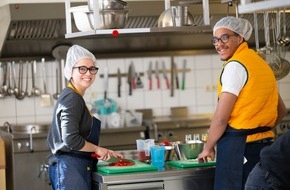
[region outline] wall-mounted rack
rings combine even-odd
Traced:
[[[92,30],[83,32],[73,32],[72,29],[72,13],[70,12],[71,6],[71,0],[65,0],[65,4],[66,26],[66,33],[65,37],[68,38],[72,38],[88,36],[95,35],[107,35],[116,36],[115,34],[119,35],[120,34],[132,34],[143,33],[178,32],[182,33],[197,32],[211,32],[212,30],[211,25],[210,27],[209,8],[209,0],[202,0],[204,25],[202,26],[189,26],[167,27],[163,27],[141,28],[134,28],[112,29],[98,29],[100,25],[99,19],[94,19],[93,28]],[[93,6],[93,10],[94,18],[100,18],[98,5],[98,1],[95,1],[94,5]],[[166,9],[171,6],[170,5],[170,0],[164,0],[165,2],[165,9]],[[196,1],[197,0],[186,0],[185,2],[190,4],[191,2],[192,1]]]
[[[261,11],[274,10],[288,8],[290,7],[290,1],[288,0],[262,0],[264,1],[255,2],[243,3],[239,5],[238,6],[238,11],[240,14],[251,13]]]

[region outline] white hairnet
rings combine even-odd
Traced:
[[[252,32],[252,28],[253,29],[251,24],[248,20],[240,18],[229,16],[230,17],[225,17],[218,21],[215,25],[213,29],[213,34],[215,34],[215,31],[221,28],[225,28],[230,30],[240,35],[247,41],[248,41],[251,36]]]
[[[74,66],[78,61],[82,59],[87,58],[91,59],[94,63],[95,65],[96,63],[96,59],[94,55],[91,52],[84,48],[78,45],[72,45],[74,46],[70,47],[67,53],[66,58],[66,63],[64,69],[64,75],[68,81],[69,80],[71,79],[72,70]]]

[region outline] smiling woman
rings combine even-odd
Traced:
[[[63,187],[66,189],[91,189],[91,175],[96,165],[98,159],[107,160],[111,158],[111,156],[122,158],[122,155],[118,154],[111,150],[98,146],[101,125],[101,121],[94,117],[92,115],[86,106],[86,104],[83,98],[85,92],[93,83],[98,70],[96,66],[96,60],[93,54],[86,49],[77,45],[75,45],[68,49],[64,71],[64,75],[69,82],[68,86],[61,93],[57,101],[54,112],[52,124],[48,135],[47,142],[53,154],[50,158],[50,175],[53,188]],[[100,156],[97,158],[91,157],[91,152]]]

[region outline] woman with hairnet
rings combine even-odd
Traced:
[[[279,95],[275,77],[273,72],[267,63],[253,50],[249,49],[247,42],[251,36],[252,30],[251,24],[245,19],[233,17],[224,17],[216,23],[213,29],[213,37],[212,42],[221,59],[225,61],[218,82],[218,103],[210,127],[207,142],[203,150],[198,157],[199,162],[206,162],[208,158],[214,160],[216,154],[216,164],[214,190],[242,190],[249,173],[255,165],[260,160],[259,153],[262,148],[271,144],[274,137],[273,128],[286,114],[286,109],[282,100]],[[215,151],[215,144],[217,149],[217,154]]]
[[[53,188],[53,189],[64,190],[66,189],[71,190],[91,190],[92,184],[91,175],[96,166],[97,161],[91,157],[91,153],[95,153],[100,157],[97,159],[108,160],[111,156],[118,157],[122,157],[122,155],[118,154],[111,150],[98,146],[101,122],[99,120],[92,116],[85,103],[83,97],[87,88],[89,88],[93,83],[98,70],[96,66],[96,60],[93,54],[86,49],[77,45],[73,45],[67,52],[66,62],[64,70],[64,75],[69,82],[67,87],[63,89],[59,97],[55,106],[51,127],[47,139],[47,143],[53,155],[50,164],[50,176]]]

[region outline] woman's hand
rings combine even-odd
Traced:
[[[111,150],[101,147],[98,146],[96,149],[95,154],[98,155],[98,159],[106,161],[110,159],[112,157],[124,158],[123,157],[123,155],[115,152],[112,150]]]

